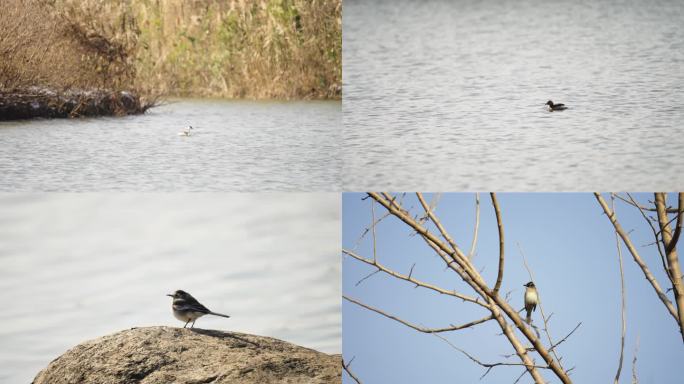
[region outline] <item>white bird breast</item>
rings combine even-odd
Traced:
[[[538,300],[538,297],[536,291],[532,290],[526,290],[524,299],[526,305],[532,304],[536,304]]]

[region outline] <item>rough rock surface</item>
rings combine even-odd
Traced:
[[[211,330],[162,327],[145,327],[123,331],[80,344],[53,361],[35,377],[33,384],[54,383],[183,383],[191,384],[210,383],[341,383],[341,355],[329,355],[272,338],[245,334],[224,332]]]

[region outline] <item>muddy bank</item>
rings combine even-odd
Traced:
[[[15,120],[41,117],[46,118],[67,118],[91,116],[119,116],[144,113],[147,109],[155,105],[155,100],[144,100],[135,93],[123,91],[99,90],[73,90],[62,92],[39,88],[30,88],[26,89],[0,90],[0,120]]]

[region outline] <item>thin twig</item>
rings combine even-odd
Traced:
[[[640,209],[641,210],[655,212],[656,210],[655,208],[651,208],[640,205],[633,199],[630,201],[627,200],[617,194],[616,193],[616,197],[621,200],[631,205]],[[678,213],[678,210],[670,207],[669,206],[666,210],[667,213]]]
[[[652,221],[646,214],[642,206],[638,205],[636,201],[631,195],[632,194],[627,193],[627,195],[633,203],[632,205],[638,208],[641,214],[644,219],[649,225],[653,233],[656,247],[660,256],[663,268],[672,284],[673,284],[672,278],[668,270],[664,252],[661,248],[661,243],[659,239],[660,231],[656,229]],[[615,196],[619,198],[619,195],[615,194]]]
[[[527,374],[527,370],[524,370],[520,375],[513,383],[513,384],[517,384],[520,380],[525,374],[526,372]]]
[[[594,195],[601,207],[627,247],[634,260],[641,269],[644,275],[651,285],[659,298],[679,326],[679,321],[677,313],[672,303],[662,289],[655,277],[651,272],[647,265],[643,260],[631,241],[628,235],[619,223],[603,198],[599,193],[594,193]]]
[[[392,215],[388,212],[387,212],[372,223],[369,227],[365,228],[361,235],[359,237],[356,241],[353,248],[351,249],[358,249],[359,245],[364,238],[371,230],[373,228],[386,218]]]
[[[478,237],[480,218],[480,206],[479,193],[475,193],[475,205],[476,209],[475,216],[475,221],[473,238],[471,244],[470,250],[468,254],[468,260],[472,260],[474,256]]]
[[[626,298],[624,277],[623,262],[619,234],[615,230],[615,237],[619,264],[621,288],[621,337],[619,361],[617,371],[614,380],[614,384],[619,384],[619,381],[623,363],[626,329]],[[616,214],[615,205],[615,199],[614,195],[611,195],[611,207],[615,215]]]
[[[499,242],[499,261],[497,279],[493,290],[496,295],[501,287],[504,271],[504,251],[505,247],[503,223],[499,206],[495,193],[490,193],[492,204],[494,209],[498,228]]]
[[[429,205],[425,201],[421,193],[416,193],[417,197],[424,209],[426,214],[432,222],[433,222],[440,232],[442,236],[449,244],[454,251],[458,249],[457,245],[442,225],[440,221],[436,219]]]
[[[435,328],[428,328],[413,324],[396,316],[387,313],[381,310],[344,295],[343,298],[348,301],[358,305],[364,308],[377,313],[383,316],[396,321],[408,327],[424,333],[437,333],[455,331],[469,328],[493,319],[493,315],[486,316],[480,319],[459,325],[450,325],[449,327]]]
[[[553,350],[558,346],[569,338],[582,324],[582,322],[579,322],[573,329],[573,330],[569,332],[566,336],[556,343],[549,348],[549,350]],[[569,369],[568,371],[565,372],[569,372]]]
[[[361,382],[357,376],[351,371],[350,366],[353,361],[355,357],[351,357],[353,358],[346,364],[344,362],[344,358],[342,361],[342,365],[344,370],[357,384],[361,384]]]
[[[639,337],[637,334],[634,352],[634,356],[632,362],[632,384],[638,384],[637,370],[636,368],[637,358],[639,346]]]
[[[359,286],[362,282],[376,274],[380,272],[381,270],[379,269],[377,270],[372,272],[358,281],[355,285],[355,286]]]
[[[559,356],[556,354],[555,350],[551,348],[554,344],[550,335],[548,328],[548,319],[545,315],[542,304],[541,296],[537,288],[537,306],[539,307],[543,322],[544,326],[543,328],[548,340],[549,346],[549,352],[552,352],[559,366],[563,369]],[[533,273],[526,260],[525,254],[520,244],[516,243],[523,260],[524,265],[527,271],[530,278],[530,281],[534,282],[534,278]]]
[[[349,250],[344,249],[341,251],[345,254],[374,267],[383,272],[398,279],[403,280],[424,288],[432,290],[441,294],[452,296],[460,299],[466,301],[488,308],[488,305],[480,299],[458,293],[452,290],[448,290],[426,282],[421,281],[411,276],[411,272],[407,275],[399,273],[379,263],[361,256]]]
[[[377,262],[376,243],[377,245],[376,236],[375,225],[372,225],[372,238],[373,260]],[[371,223],[375,223],[375,207],[374,209],[376,202],[373,200],[371,200],[371,205],[372,219]]]
[[[434,334],[434,336],[440,338],[453,348],[461,352],[474,362],[484,367],[489,368],[485,374],[479,378],[481,379],[493,368],[499,366],[520,366],[531,367],[541,369],[551,369],[547,366],[531,365],[527,365],[523,363],[506,362],[490,363],[485,363],[476,358],[462,349],[456,346],[443,336],[438,334]]]

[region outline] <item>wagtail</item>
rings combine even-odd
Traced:
[[[525,308],[527,312],[526,321],[529,325],[531,322],[531,314],[536,308],[538,301],[538,294],[535,286],[533,282],[529,282],[523,286],[527,286],[524,296],[524,300]]]
[[[182,290],[178,290],[172,294],[166,294],[173,298],[172,307],[173,314],[178,320],[185,321],[184,329],[192,321],[191,329],[192,327],[193,329],[196,319],[207,314],[229,318],[230,316],[214,312],[213,312],[200,303],[192,296],[188,293]]]

